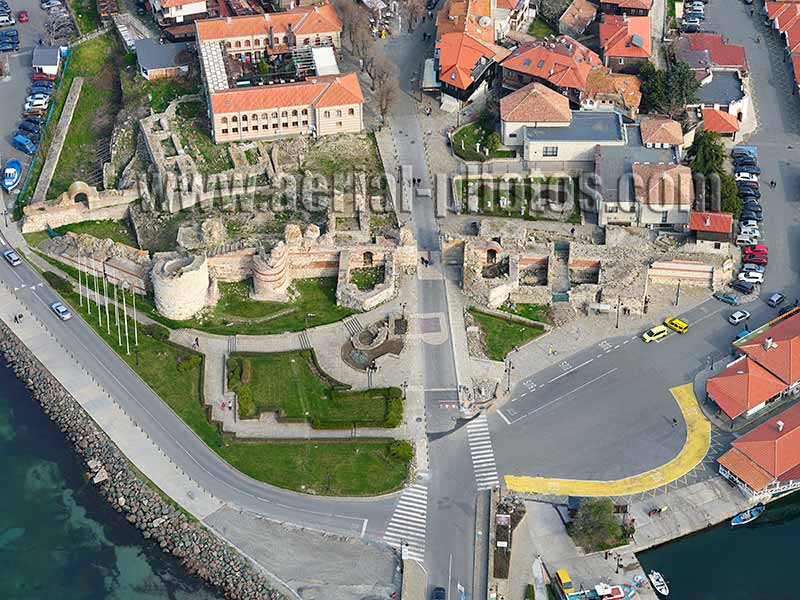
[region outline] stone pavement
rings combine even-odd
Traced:
[[[0,317],[35,355],[48,371],[55,377],[139,470],[165,493],[193,515],[201,520],[220,508],[222,503],[191,480],[171,462],[168,458],[112,399],[106,391],[85,371],[72,352],[58,343],[41,323],[15,297],[5,285],[0,285]],[[25,314],[22,323],[13,323],[14,314]],[[36,290],[30,288],[23,293],[37,294]]]

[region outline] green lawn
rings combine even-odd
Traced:
[[[94,0],[69,0],[69,4],[76,19],[81,36],[97,29],[100,24],[100,19],[97,7],[97,2]]]
[[[472,161],[484,161],[495,158],[513,158],[516,153],[512,150],[507,150],[499,149],[492,152],[488,156],[483,152],[476,151],[476,144],[480,143],[483,145],[485,139],[489,132],[485,131],[478,123],[473,123],[465,126],[454,133],[452,142],[455,154],[465,160]]]
[[[546,22],[539,17],[538,17],[529,25],[528,34],[532,36],[541,38],[551,36],[556,34],[555,30]]]
[[[253,405],[252,413],[242,416],[253,417],[264,411],[278,411],[281,418],[297,421],[310,421],[315,428],[386,427],[396,427],[402,420],[403,408],[402,393],[399,388],[379,388],[361,391],[334,389],[332,381],[324,381],[312,370],[313,358],[310,351],[261,354],[250,353],[235,354],[231,357],[238,362],[236,372],[241,378],[241,384],[250,388]],[[231,377],[229,372],[229,384],[237,377]],[[249,383],[244,380],[249,377]]]
[[[374,289],[375,286],[383,282],[385,277],[385,266],[375,266],[373,267],[364,267],[352,269],[350,273],[350,282],[354,284],[360,291],[368,291]]]
[[[73,78],[77,76],[84,76],[83,87],[67,134],[62,152],[47,194],[47,198],[54,198],[63,192],[76,180],[87,180],[98,167],[95,145],[102,139],[110,136],[114,123],[114,118],[120,99],[119,77],[118,70],[122,54],[119,43],[112,32],[98,37],[75,48],[70,58],[69,72],[56,99],[57,109],[52,117],[59,116]]]
[[[123,326],[123,346],[118,346],[114,317],[111,309],[112,334],[107,334],[105,326],[98,326],[94,303],[92,315],[88,315],[85,308],[80,308],[77,294],[73,292],[61,295],[75,312],[83,316],[94,329],[195,432],[205,443],[233,466],[254,479],[285,488],[312,493],[355,496],[384,494],[399,489],[408,476],[409,460],[401,453],[391,451],[394,446],[408,444],[392,440],[336,441],[312,441],[250,443],[221,438],[215,426],[208,421],[202,399],[202,364],[199,354],[150,336],[144,327],[139,329],[139,346],[133,347],[132,319],[128,323],[131,342],[131,355],[126,354]]]
[[[455,187],[456,196],[465,211],[468,211],[468,198],[470,184],[474,184],[476,188],[475,192],[478,198],[478,212],[483,215],[522,218],[529,220],[564,220],[551,218],[548,213],[542,213],[531,209],[531,201],[539,199],[540,195],[551,191],[559,195],[563,202],[567,202],[569,192],[574,200],[573,210],[565,221],[574,224],[581,224],[581,210],[578,198],[578,188],[577,179],[531,177],[504,183],[501,178],[472,180],[465,178],[460,179]],[[503,209],[501,200],[506,198],[506,205]]]
[[[150,103],[151,107],[155,113],[159,113],[164,112],[170,103],[177,98],[182,96],[196,94],[200,91],[199,84],[196,80],[187,78],[164,78],[153,81],[147,83],[148,90],[150,95]]]
[[[104,220],[102,221],[89,221],[63,226],[55,229],[57,232],[62,233],[72,232],[78,234],[89,234],[101,239],[111,239],[116,242],[126,244],[133,247],[137,247],[133,234],[126,220],[115,221],[111,220]],[[46,238],[48,234],[44,231]]]
[[[323,495],[364,496],[383,494],[401,488],[408,475],[408,462],[395,456],[390,452],[393,442],[388,440],[327,442],[315,441],[244,443],[225,445],[217,451],[221,456],[237,469],[255,479],[292,490]]]
[[[547,305],[523,303],[515,303],[512,310],[511,305],[504,305],[501,310],[527,318],[539,322],[551,324],[551,308]]]
[[[226,144],[215,144],[210,135],[210,129],[206,112],[201,100],[181,104],[176,114],[176,125],[184,148],[195,160],[200,171],[208,174],[221,172],[233,168],[233,163],[228,152]]]
[[[483,333],[487,355],[491,360],[503,361],[508,353],[516,347],[520,347],[543,333],[543,330],[523,325],[480,312],[474,309],[468,309]]]

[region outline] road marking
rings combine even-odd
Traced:
[[[511,421],[506,417],[502,411],[498,409],[496,412],[508,425],[511,425]]]
[[[602,354],[597,354],[596,357],[597,358],[599,359],[600,358],[604,355],[601,353]]]
[[[510,425],[511,425],[539,411],[544,409],[570,395],[592,384],[618,370],[618,368],[614,368],[610,370],[566,393],[523,415],[508,423]]]
[[[427,392],[456,392],[459,391],[455,388],[425,388],[424,391]]]
[[[723,309],[723,307],[720,307],[713,311],[694,321],[693,320],[693,324],[699,323],[700,322],[708,318],[716,315],[720,313]]]
[[[360,536],[362,539],[364,537],[366,532],[368,523],[368,519],[364,519],[361,531]]]
[[[624,345],[625,345],[629,343],[630,341],[631,340],[626,340],[621,343]]]
[[[384,533],[383,540],[391,546],[401,550],[404,545],[410,557],[424,562],[425,551],[427,509],[427,487],[422,484],[414,484],[405,490],[398,501]]]
[[[492,489],[500,484],[496,466],[493,448],[486,415],[482,414],[467,424],[467,434],[474,474],[478,490]]]
[[[588,364],[595,359],[589,359],[581,364],[553,378],[547,382],[548,384],[553,382],[571,373]]]

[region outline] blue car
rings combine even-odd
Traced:
[[[17,149],[28,154],[33,154],[36,150],[36,145],[28,138],[22,135],[18,134],[13,137],[12,142],[12,146]]]

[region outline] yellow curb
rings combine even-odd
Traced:
[[[513,491],[540,494],[574,495],[581,496],[620,496],[641,493],[674,481],[692,470],[703,460],[710,446],[711,429],[709,421],[702,414],[693,391],[693,387],[690,383],[675,387],[670,390],[680,408],[687,426],[687,438],[683,447],[676,457],[661,466],[646,472],[621,479],[608,481],[596,480],[579,480],[507,475],[504,477],[507,488]]]

